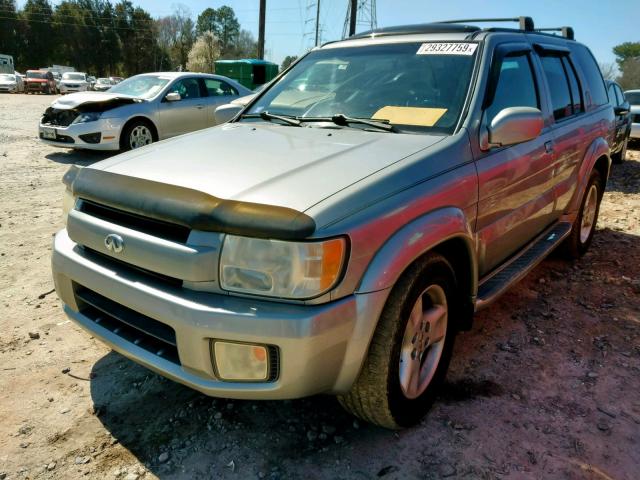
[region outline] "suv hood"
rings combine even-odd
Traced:
[[[261,123],[235,123],[199,131],[123,154],[87,167],[113,173],[197,190],[221,199],[280,206],[303,212],[329,196],[384,168],[389,166],[416,152],[434,145],[445,137],[440,136],[368,132],[353,128],[335,129],[313,127],[303,128]]]

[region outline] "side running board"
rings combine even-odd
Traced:
[[[561,222],[556,224],[535,240],[497,271],[481,281],[479,286],[475,311],[482,310],[494,301],[510,287],[522,279],[568,236],[571,230],[571,224],[567,222]]]

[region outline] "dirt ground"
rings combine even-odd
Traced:
[[[53,97],[3,94],[0,105],[0,480],[31,478],[183,479],[192,478],[338,478],[599,479],[634,480],[640,477],[640,151],[630,151],[631,160],[615,167],[602,205],[596,238],[588,255],[573,264],[556,257],[547,260],[494,305],[477,316],[473,330],[459,336],[447,384],[440,400],[418,427],[395,433],[355,421],[329,396],[282,402],[231,401],[209,398],[156,375],[112,352],[66,319],[54,292],[50,272],[51,237],[61,226],[61,177],[70,164],[88,165],[109,155],[60,150],[39,143],[35,136],[38,117]]]

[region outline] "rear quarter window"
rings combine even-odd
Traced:
[[[604,81],[599,68],[591,52],[585,47],[579,44],[574,46],[572,56],[578,65],[583,74],[586,84],[587,104],[593,107],[603,105],[608,103],[608,97]]]

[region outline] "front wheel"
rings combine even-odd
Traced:
[[[403,275],[392,290],[380,318],[361,372],[350,392],[337,398],[344,408],[364,420],[386,428],[397,429],[415,424],[426,414],[435,400],[439,388],[444,380],[451,357],[456,333],[456,306],[460,304],[453,270],[446,258],[431,252],[413,264]]]
[[[602,179],[598,171],[593,169],[586,188],[578,215],[573,225],[571,233],[564,242],[564,248],[566,256],[573,259],[579,258],[585,254],[591,243],[594,235],[604,188]]]
[[[124,151],[135,149],[153,143],[154,139],[153,131],[151,126],[149,123],[142,120],[131,122],[122,132],[120,140],[120,148]]]

